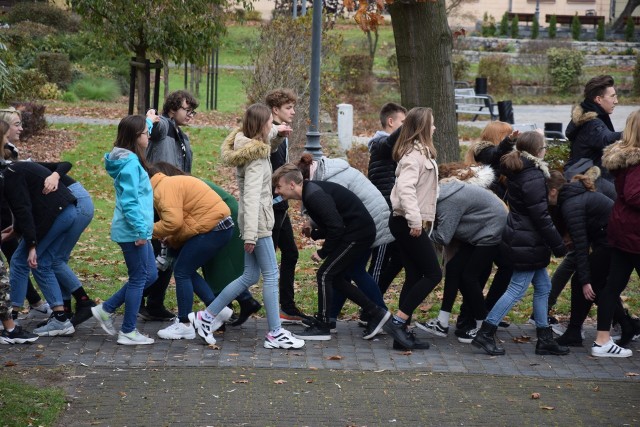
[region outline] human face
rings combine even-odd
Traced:
[[[602,96],[597,96],[593,101],[600,106],[607,114],[613,114],[614,109],[618,102],[617,95],[614,87],[607,87]]]
[[[545,142],[539,152],[537,157],[541,159],[544,159],[546,152],[548,147],[546,142]]]
[[[281,105],[280,107],[272,107],[272,114],[274,120],[280,123],[284,123],[288,124],[292,123],[293,119],[295,115],[295,109],[294,111],[295,104],[292,102]]]
[[[171,112],[173,113],[172,117],[178,126],[185,125],[189,124],[196,113],[183,98],[181,106],[178,110]]]
[[[387,123],[388,133],[392,133],[400,127],[403,123],[406,117],[405,113],[401,112],[399,112],[395,114],[388,118]]]
[[[142,148],[146,149],[148,145],[149,139],[148,127],[145,127],[144,131],[138,134],[137,144],[139,144]]]
[[[273,115],[270,115],[269,118],[265,124],[264,128],[263,129],[263,134],[266,142],[268,143],[270,141],[266,141],[266,140],[268,137],[269,132],[270,132],[273,125]]]
[[[288,200],[299,200],[300,198],[297,191],[296,191],[298,186],[292,181],[288,182],[283,178],[280,178],[276,186],[275,190],[276,194],[280,195],[283,199]]]
[[[436,129],[436,127],[434,123],[434,119],[432,115],[431,117],[431,121],[432,123],[430,133],[430,137],[432,138],[434,133]]]
[[[23,130],[22,123],[19,114],[13,114],[9,123],[10,124],[10,128],[8,132],[8,136],[9,142],[14,143],[18,143],[20,135]]]

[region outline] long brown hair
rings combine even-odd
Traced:
[[[266,124],[271,116],[271,110],[264,104],[257,103],[248,107],[244,115],[242,122],[242,132],[246,138],[259,139],[268,144],[268,135],[264,134],[264,128]]]
[[[312,178],[310,175],[311,166],[313,162],[313,156],[308,153],[304,153],[296,164],[297,168],[299,169],[302,174],[304,180],[309,180]]]
[[[537,156],[543,148],[545,143],[544,136],[536,131],[528,131],[519,135],[516,144],[516,150],[502,156],[500,161],[502,166],[508,170],[517,172],[523,169],[523,163],[521,157],[521,152],[526,152],[533,156]]]
[[[626,125],[622,136],[621,145],[624,147],[633,147],[640,148],[640,110],[636,110],[629,115],[626,121]]]
[[[425,148],[426,155],[431,158],[435,158],[437,154],[431,135],[431,129],[433,122],[433,112],[431,108],[425,107],[416,107],[408,111],[397,141],[393,148],[392,157],[397,162],[413,148],[414,140]]]
[[[122,119],[118,125],[116,139],[114,143],[114,147],[124,148],[136,154],[143,168],[148,172],[148,166],[146,159],[145,149],[141,145],[137,143],[138,137],[147,130],[146,118],[141,115],[128,115]]]

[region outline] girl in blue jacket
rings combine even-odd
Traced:
[[[108,334],[115,335],[113,317],[117,308],[125,304],[124,318],[117,342],[124,345],[152,344],[154,340],[138,332],[136,328],[136,317],[142,298],[143,290],[157,279],[157,270],[152,246],[150,242],[153,229],[153,195],[144,154],[148,144],[149,128],[144,116],[131,115],[122,119],[118,126],[118,131],[113,150],[104,156],[106,170],[113,179],[116,193],[116,204],[111,227],[111,239],[121,246],[128,271],[128,280],[123,287],[102,304],[92,308],[93,315]]]

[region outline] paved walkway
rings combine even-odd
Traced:
[[[157,340],[155,345],[132,347],[118,345],[92,320],[86,321],[72,337],[41,338],[33,345],[0,347],[0,364],[15,365],[14,369],[64,370],[65,376],[62,382],[71,397],[71,406],[59,425],[340,425],[494,425],[533,424],[640,425],[640,375],[640,344],[634,343],[635,354],[629,359],[598,359],[590,357],[586,348],[574,349],[570,355],[562,357],[535,356],[535,331],[532,325],[512,326],[498,332],[508,353],[503,357],[491,357],[467,344],[458,343],[453,334],[447,338],[429,338],[420,330],[417,335],[432,342],[432,348],[424,351],[406,352],[392,350],[390,337],[383,335],[372,341],[361,340],[361,327],[354,322],[339,322],[337,334],[328,342],[308,342],[306,348],[288,351],[263,349],[262,342],[267,320],[251,319],[245,324],[217,336],[219,349],[208,348],[200,340],[186,341]],[[153,337],[167,323],[139,322],[139,329]],[[517,344],[513,337],[532,336],[531,342]],[[589,344],[596,332],[590,327],[585,342]],[[540,399],[530,399],[533,392],[541,393]],[[32,328],[35,322],[29,319],[24,326]]]

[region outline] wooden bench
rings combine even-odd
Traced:
[[[555,15],[557,24],[562,25],[571,25],[574,16],[577,16],[579,20],[582,25],[592,25],[596,28],[600,20],[605,20],[605,16],[599,16],[595,15],[591,16],[579,15]],[[553,15],[547,14],[545,16],[545,22],[549,23]]]
[[[510,23],[516,15],[518,18],[518,22],[525,22],[527,27],[529,27],[528,26],[530,22],[532,23],[535,17],[535,13],[517,13],[509,12],[508,15]]]
[[[474,115],[472,121],[475,121],[479,115],[489,115],[492,121],[498,119],[497,109],[497,105],[490,95],[478,95],[473,88],[459,88],[455,90],[456,114],[469,114]]]
[[[640,16],[625,16],[623,20],[624,24],[626,24],[628,19],[630,19],[631,18],[636,26],[640,25]]]

